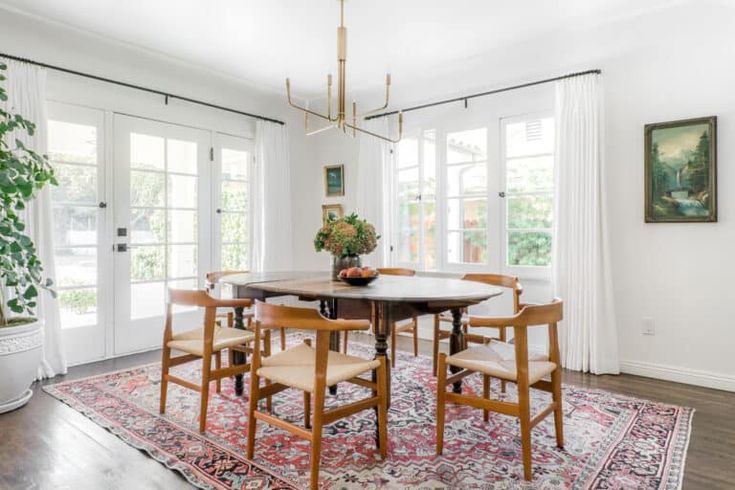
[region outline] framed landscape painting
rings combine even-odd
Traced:
[[[650,223],[667,222],[717,222],[717,190],[716,161],[717,120],[716,116],[645,125],[645,221]]]
[[[336,197],[344,195],[344,165],[338,165],[324,166],[324,175],[325,191],[326,197]]]

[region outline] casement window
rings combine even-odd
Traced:
[[[393,220],[392,262],[397,265],[429,271],[496,271],[528,277],[547,277],[551,261],[551,245],[553,198],[554,120],[549,116],[536,114],[502,119],[491,124],[462,127],[442,127],[421,128],[408,133],[396,147],[393,178],[395,212]]]

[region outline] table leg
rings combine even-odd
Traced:
[[[337,319],[337,301],[333,299],[328,303],[324,300],[320,300],[320,311],[322,315],[332,319]],[[330,344],[329,349],[333,351],[339,352],[340,340],[340,332],[330,332]],[[332,396],[337,394],[337,386],[335,385],[329,387],[329,392]]]
[[[244,307],[236,307],[234,310],[234,327],[245,331],[244,318],[243,314],[244,312]],[[244,389],[243,378],[243,374],[237,374],[235,377],[235,394],[238,396],[242,396]],[[242,364],[246,363],[246,354],[242,352],[236,351],[233,354],[233,360],[234,364]],[[259,345],[254,347],[259,348]]]
[[[381,355],[386,361],[386,382],[388,405],[390,407],[391,379],[391,370],[390,363],[387,357],[388,344],[387,339],[391,333],[390,330],[392,323],[390,306],[381,303],[377,303],[374,308],[373,321],[373,327],[375,339],[375,360]]]
[[[391,368],[387,353],[388,346],[387,339],[390,334],[389,330],[392,323],[390,319],[391,312],[389,306],[379,303],[373,303],[372,312],[372,317],[373,331],[375,338],[375,360],[382,356],[385,361],[386,371],[386,388],[387,406],[390,407],[391,382]],[[375,406],[376,426],[376,444],[379,444],[380,438],[380,431],[378,410]],[[372,374],[372,381],[377,383],[377,371],[374,370]]]
[[[450,336],[450,355],[456,354],[464,349],[465,343],[464,334],[462,328],[462,317],[463,313],[461,308],[452,308],[451,311],[453,321],[452,324],[452,330]],[[453,384],[453,391],[456,393],[461,393],[462,383],[461,380]],[[455,373],[461,371],[461,368],[454,366],[450,366],[450,372]]]

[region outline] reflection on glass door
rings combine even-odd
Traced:
[[[106,255],[102,242],[106,211],[102,136],[103,112],[60,104],[49,104],[48,141],[48,155],[60,185],[51,187],[55,270],[50,275],[55,279],[60,311],[60,319],[67,359],[70,364],[77,364],[103,358],[105,354],[105,335],[104,298],[101,272]]]
[[[208,161],[209,133],[200,130],[124,116],[115,116],[115,194],[115,269],[116,275],[115,312],[115,353],[119,354],[152,348],[160,345],[167,288],[196,288],[210,264],[208,227],[210,210]],[[195,319],[194,311],[180,308],[177,313]]]

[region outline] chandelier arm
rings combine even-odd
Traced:
[[[308,136],[314,135],[334,128],[336,127],[335,124],[330,124],[326,126],[315,130],[309,131],[306,132],[305,135]]]
[[[402,136],[402,113],[399,113],[399,120],[398,118],[399,125],[398,130],[398,134],[397,138],[393,139],[359,127],[355,125],[348,124],[344,124],[355,131],[363,133],[380,139],[392,143],[397,143],[401,140]]]
[[[386,77],[385,101],[381,107],[356,115],[359,117],[362,117],[384,110],[388,107],[390,98],[390,94],[391,78],[390,74],[387,74]]]
[[[290,81],[289,79],[286,79],[287,95],[287,101],[290,106],[296,109],[300,110],[304,112],[318,117],[328,121],[333,122],[329,117],[293,103],[291,98]]]

